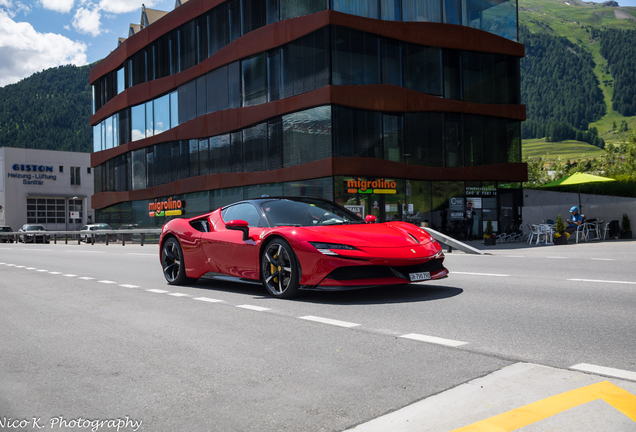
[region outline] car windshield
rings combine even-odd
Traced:
[[[323,201],[308,198],[300,200],[275,200],[264,202],[261,206],[270,226],[315,226],[360,223],[364,223],[363,219],[345,209],[333,205]]]
[[[26,227],[26,231],[45,231],[45,229],[43,226],[37,225],[31,225]]]
[[[12,229],[9,227],[2,227],[1,226],[0,231],[5,232],[12,232]]]

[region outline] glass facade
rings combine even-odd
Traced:
[[[517,41],[518,27],[517,0],[497,1],[483,0],[266,0],[228,0],[204,14],[182,25],[157,39],[127,59],[121,67],[96,81],[93,85],[93,112],[125,89],[135,85],[189,69],[215,53],[220,49],[241,36],[268,24],[329,9],[353,15],[392,21],[436,22],[468,26],[496,34],[510,40]]]
[[[438,168],[466,179],[471,167],[521,162],[520,121],[471,112],[500,112],[490,107],[469,110],[470,105],[457,105],[464,112],[420,111],[427,108],[409,108],[404,112],[387,112],[380,109],[355,109],[341,101],[291,112],[293,103],[276,105],[283,114],[221,134],[153,144],[136,143],[132,150],[111,158],[95,167],[95,193],[139,191],[194,177],[231,173],[257,173],[289,168],[334,157],[363,158],[408,164],[416,173],[430,172],[416,167]],[[175,127],[187,128],[190,120],[220,111],[275,102],[330,86],[364,86],[382,84],[404,88],[408,103],[412,91],[435,98],[489,105],[520,105],[519,57],[508,55],[420,45],[345,27],[327,26],[295,40],[245,57],[199,76],[158,97],[124,109],[104,119],[93,128],[94,152],[157,136]],[[517,40],[517,1],[460,0],[228,0],[163,35],[126,59],[120,67],[98,79],[93,86],[94,111],[128,88],[190,69],[242,36],[271,23],[330,9],[347,14],[390,21],[433,22],[467,26],[484,30],[512,40]],[[233,202],[263,195],[305,195],[332,199],[364,215],[372,214],[383,220],[402,220],[433,227],[460,238],[464,228],[463,207],[470,200],[476,210],[474,233],[480,233],[485,219],[497,220],[504,211],[498,208],[500,192],[506,194],[506,209],[513,208],[520,197],[519,188],[491,181],[426,181],[410,179],[405,175],[392,178],[337,175],[289,182],[253,184],[165,197],[186,201],[184,217],[192,217]],[[150,216],[148,205],[155,199],[121,203],[96,211],[97,221],[115,224],[132,223],[146,227],[161,226],[167,218]]]
[[[99,165],[95,177],[102,177],[95,185],[95,193],[110,191],[120,192],[143,189],[201,175],[231,172],[251,172],[266,171],[295,166],[331,157],[354,157],[373,158],[431,167],[452,168],[521,162],[520,122],[503,118],[466,114],[431,112],[420,112],[400,114],[361,110],[335,105],[318,107],[281,116],[231,133],[204,138],[163,143],[132,151]]]
[[[221,67],[183,85],[171,93],[119,112],[94,127],[94,151],[99,151],[155,135],[202,115],[226,109],[257,105],[316,90],[328,85],[362,85],[383,83],[401,86],[422,93],[469,102],[493,104],[520,104],[519,60],[515,57],[495,54],[443,49],[406,43],[364,32],[340,27],[326,27],[275,49]]]

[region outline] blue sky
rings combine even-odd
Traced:
[[[148,8],[170,11],[174,9],[175,0],[0,0],[0,87],[14,83],[35,73],[51,67],[70,64],[85,65],[106,57],[117,46],[118,37],[127,37],[130,23],[140,23],[142,2]]]
[[[127,37],[129,24],[140,22],[142,2],[148,8],[170,11],[174,9],[174,0],[0,0],[0,87],[14,83],[35,73],[51,67],[70,64],[81,65],[92,63],[105,57],[116,48],[119,37]],[[636,0],[617,0],[621,6],[636,6]],[[523,0],[518,1],[523,6]]]

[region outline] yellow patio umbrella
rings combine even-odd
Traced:
[[[580,184],[603,182],[609,182],[616,181],[616,179],[594,175],[580,172],[575,173],[570,175],[554,181],[542,186],[543,187],[550,187],[572,185],[577,185],[578,187],[579,209],[581,209]]]

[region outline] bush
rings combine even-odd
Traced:
[[[622,232],[626,232],[631,231],[630,219],[629,218],[626,213],[623,215],[622,224]]]

